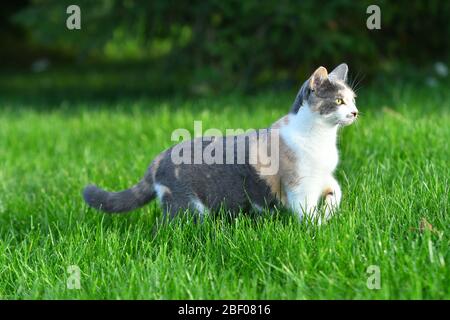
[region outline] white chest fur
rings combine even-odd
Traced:
[[[307,107],[303,106],[296,114],[290,114],[288,120],[280,128],[280,136],[294,155],[296,160],[293,168],[299,178],[293,180],[297,183],[285,183],[281,181],[286,193],[287,204],[302,217],[303,213],[310,214],[314,214],[316,206],[320,196],[325,194],[332,190],[333,194],[337,196],[334,202],[330,202],[331,206],[335,206],[339,203],[341,194],[339,186],[332,176],[338,162],[338,153],[336,145],[338,127],[327,124],[316,114],[310,111]]]
[[[301,176],[313,176],[317,178],[321,176],[328,176],[332,174],[336,167],[338,162],[338,153],[336,145],[337,135],[337,126],[330,127],[328,124],[322,122],[320,118],[309,110],[307,107],[302,107],[297,114],[293,114],[289,115],[289,123],[281,127],[281,136],[288,146],[296,156],[298,160],[298,171]]]

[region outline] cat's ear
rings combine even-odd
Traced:
[[[311,90],[314,90],[322,84],[328,77],[328,73],[326,69],[322,66],[318,68],[317,68],[310,78],[309,82],[309,86]]]
[[[348,69],[348,65],[345,63],[343,63],[339,65],[329,74],[329,78],[346,82],[347,81]]]

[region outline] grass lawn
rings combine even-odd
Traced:
[[[409,85],[361,88],[357,104],[363,115],[355,125],[345,128],[340,135],[340,162],[336,174],[343,191],[343,202],[338,215],[322,228],[300,224],[287,212],[274,216],[250,217],[244,214],[233,220],[211,219],[197,225],[184,218],[177,219],[169,226],[155,227],[161,212],[156,202],[127,215],[105,215],[87,208],[81,198],[81,189],[91,181],[111,191],[127,188],[139,180],[155,155],[172,144],[170,137],[175,128],[193,129],[193,120],[203,120],[203,128],[258,128],[267,126],[287,112],[295,96],[295,92],[262,93],[251,96],[234,95],[210,98],[147,98],[140,96],[117,99],[103,99],[89,96],[60,102],[49,89],[35,99],[27,98],[27,91],[10,96],[0,96],[0,299],[32,298],[165,299],[333,299],[450,298],[450,239],[449,192],[450,91],[448,83],[434,88]],[[382,288],[373,291],[367,287],[367,268],[372,265],[379,266]],[[80,289],[67,289],[68,266],[77,265],[81,272]],[[423,218],[433,227],[421,228]]]

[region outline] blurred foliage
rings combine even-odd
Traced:
[[[448,61],[450,32],[450,3],[446,0],[353,1],[349,0],[338,0],[320,3],[314,0],[287,0],[271,1],[249,0],[210,0],[206,1],[156,0],[104,0],[100,1],[34,0],[23,4],[11,17],[11,21],[28,32],[24,40],[50,48],[57,49],[80,62],[95,59],[114,61],[153,61],[157,63],[161,78],[170,73],[182,75],[198,91],[227,86],[245,88],[260,87],[266,84],[290,84],[291,79],[303,79],[315,66],[322,65],[330,67],[344,61],[349,62],[352,69],[370,77],[380,70],[387,71],[402,63],[419,66],[441,60]],[[72,32],[66,28],[66,7],[71,4],[77,4],[81,7],[82,30]],[[368,30],[366,26],[367,8],[372,3],[381,7],[382,30]]]

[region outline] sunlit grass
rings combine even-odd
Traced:
[[[358,104],[363,115],[356,125],[344,129],[339,140],[341,161],[336,174],[343,190],[344,197],[339,215],[320,228],[299,224],[285,212],[273,217],[268,215],[258,218],[242,215],[235,219],[208,219],[202,224],[194,224],[188,219],[179,219],[170,225],[156,226],[161,211],[155,202],[129,215],[107,216],[86,208],[81,197],[81,190],[87,183],[94,182],[110,190],[123,189],[138,181],[153,157],[172,144],[170,137],[175,128],[188,128],[192,133],[194,120],[203,120],[203,128],[258,128],[267,126],[289,110],[294,92],[259,94],[253,97],[229,96],[200,99],[153,99],[141,98],[101,102],[88,100],[45,105],[45,97],[38,102],[2,99],[0,106],[0,298],[178,298],[298,299],[377,298],[450,298],[449,182],[450,94],[446,88],[427,89],[406,86],[388,90],[360,89]],[[366,269],[371,265],[379,266],[381,273],[381,290],[368,290]],[[69,265],[78,265],[81,271],[81,290],[69,290],[66,285]],[[420,228],[423,218],[434,228]]]

